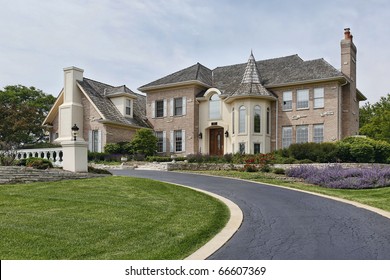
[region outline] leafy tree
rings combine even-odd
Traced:
[[[20,85],[15,86],[6,86],[4,90],[0,90],[0,142],[2,142],[4,146],[16,147],[22,144],[28,144],[35,143],[44,138],[44,133],[41,125],[45,117],[56,100],[53,96],[48,95],[33,87],[27,87]]]
[[[146,128],[142,128],[138,130],[137,131],[129,145],[132,152],[132,153],[141,154],[145,156],[153,156],[156,151],[158,138],[155,135],[152,130]]]
[[[360,110],[360,134],[365,135],[377,140],[382,140],[386,141],[390,143],[390,93],[385,97],[381,97],[379,101],[375,104],[371,104],[367,102]]]

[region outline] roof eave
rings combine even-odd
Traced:
[[[358,101],[366,101],[367,99],[367,97],[358,89],[356,89],[356,92]]]
[[[138,88],[139,91],[143,92],[147,93],[146,92],[155,90],[162,89],[177,87],[183,86],[196,85],[208,88],[212,86],[198,80],[190,80],[188,81],[187,81],[172,83],[158,85],[152,86],[143,86]]]
[[[144,128],[150,128],[145,126],[141,126],[129,124],[124,123],[120,122],[118,122],[106,119],[102,119],[98,121],[99,123],[118,126],[125,127],[133,128],[137,129]]]
[[[277,98],[273,96],[269,96],[251,95],[241,95],[239,96],[230,96],[225,99],[226,104],[227,103],[230,103],[234,101],[234,100],[241,99],[251,98],[260,99],[264,99],[274,101],[278,100],[277,99]]]
[[[267,89],[271,89],[283,87],[294,86],[305,84],[314,83],[318,83],[335,81],[342,82],[350,82],[343,76],[340,76],[336,77],[319,79],[315,79],[299,81],[286,83],[279,84],[265,85],[263,86]]]

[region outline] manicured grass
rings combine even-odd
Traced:
[[[358,202],[375,207],[388,211],[390,211],[390,186],[388,187],[372,189],[332,189],[308,184],[301,182],[294,181],[281,175],[271,174],[273,173],[253,172],[227,171],[198,171],[197,173],[237,178],[278,185],[313,192],[345,199]]]
[[[229,217],[229,211],[220,201],[190,189],[151,180],[122,177],[104,177],[106,178],[14,185],[0,185],[0,259],[181,259],[187,256],[203,245],[223,228]]]

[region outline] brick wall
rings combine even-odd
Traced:
[[[147,104],[146,108],[148,121],[152,124],[155,131],[166,131],[166,150],[168,155],[170,152],[170,132],[176,130],[185,130],[185,151],[177,154],[192,154],[198,151],[198,143],[199,113],[199,106],[196,101],[195,97],[203,88],[196,86],[187,86],[183,87],[158,90],[147,92]],[[178,98],[181,97],[186,97],[186,114],[181,116],[172,116],[171,111],[170,100],[174,98]],[[166,99],[166,117],[153,117],[153,104],[158,100],[163,100]]]

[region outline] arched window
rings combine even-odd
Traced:
[[[214,119],[221,119],[221,101],[218,94],[216,93],[211,96],[209,100],[209,119],[213,120]]]
[[[254,107],[254,120],[253,118],[254,126],[254,133],[260,133],[261,131],[261,107],[257,105],[257,106]]]
[[[245,106],[241,106],[239,109],[239,133],[245,133],[246,131],[246,110]]]

